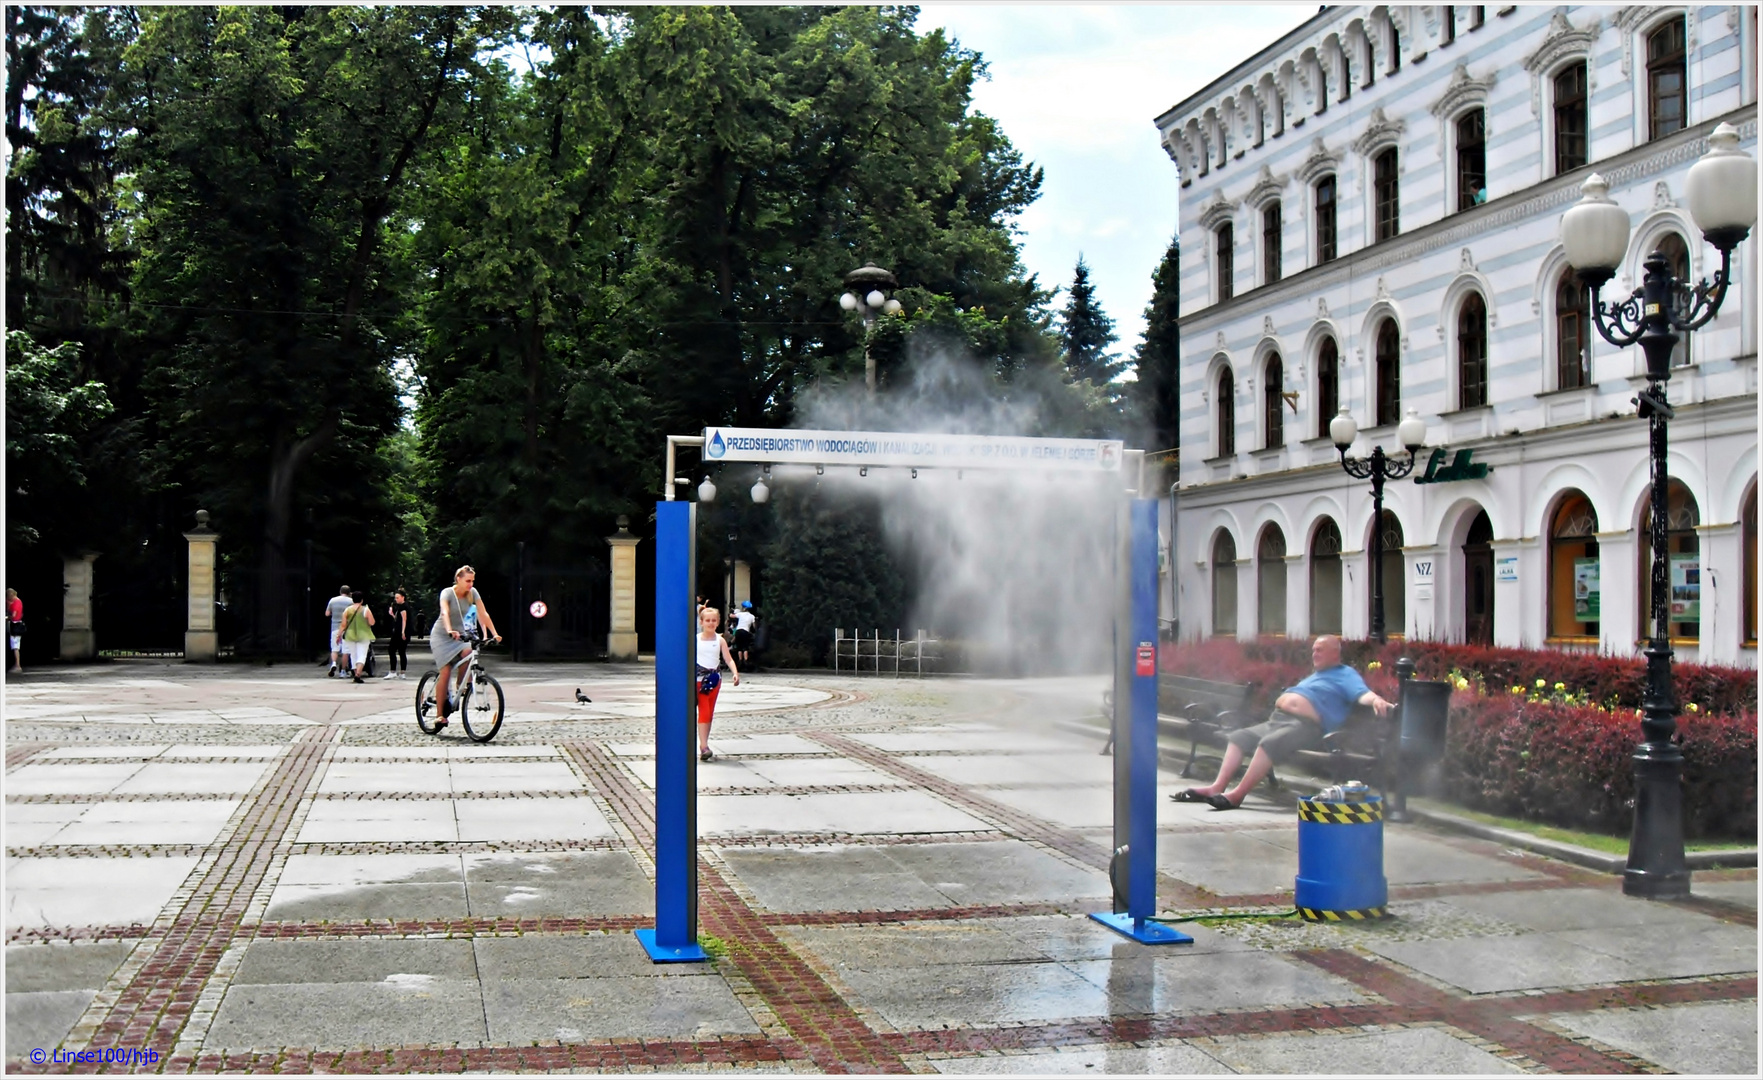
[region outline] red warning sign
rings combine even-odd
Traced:
[[[1151,677],[1156,675],[1156,655],[1155,644],[1148,642],[1142,642],[1137,646],[1136,655],[1135,675],[1142,677]]]
[[[544,618],[548,612],[548,606],[542,601],[535,600],[529,607],[529,611],[532,617],[537,618]]]

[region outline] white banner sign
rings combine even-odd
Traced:
[[[962,468],[1005,468],[1056,471],[1118,472],[1125,444],[1118,440],[1084,440],[1049,438],[712,427],[705,429],[704,461],[786,464]]]

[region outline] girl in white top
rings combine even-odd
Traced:
[[[700,760],[707,762],[715,757],[707,744],[716,701],[720,688],[719,662],[727,662],[735,685],[739,686],[740,676],[726,641],[717,632],[721,614],[714,607],[704,607],[699,611],[700,633],[694,640],[696,650],[697,724]]]

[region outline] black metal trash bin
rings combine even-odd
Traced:
[[[1425,766],[1443,758],[1445,751],[1449,702],[1453,687],[1449,682],[1407,680],[1402,688],[1400,741],[1401,759],[1407,767]]]

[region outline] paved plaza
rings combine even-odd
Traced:
[[[640,666],[492,664],[509,694],[509,719],[492,745],[420,734],[410,712],[415,683],[325,681],[318,668],[128,662],[31,672],[6,684],[6,1070],[68,1071],[31,1053],[91,1047],[157,1051],[147,1071],[358,1071],[527,1070],[1026,1073],[1758,1073],[1756,870],[1697,871],[1692,900],[1667,905],[1624,898],[1616,878],[1482,840],[1402,825],[1385,830],[1393,919],[1381,924],[1307,924],[1276,917],[1186,922],[1192,945],[1138,946],[1085,917],[1108,907],[1112,762],[1071,722],[1095,718],[1103,679],[920,680],[770,672],[723,688],[713,744],[720,757],[699,767],[700,920],[713,963],[653,966],[630,931],[653,923],[653,672]],[[1159,903],[1173,914],[1290,911],[1297,860],[1297,814],[1262,790],[1236,813],[1159,800]],[[1165,770],[1164,792],[1187,784]]]

